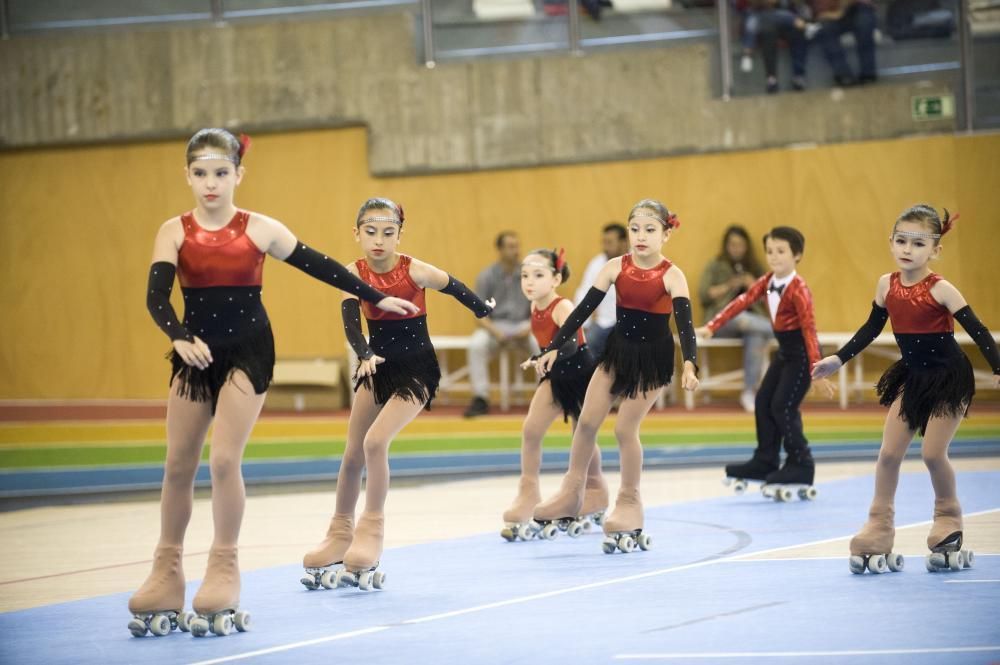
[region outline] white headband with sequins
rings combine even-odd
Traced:
[[[552,265],[548,263],[534,262],[528,262],[526,261],[521,264],[522,267],[532,267],[543,268],[555,271]]]
[[[925,239],[940,239],[943,234],[938,234],[925,232],[907,231],[894,231],[890,238],[890,239],[898,235],[910,238]]]
[[[222,160],[232,162],[235,166],[237,163],[236,159],[231,155],[220,153],[205,153],[192,158],[191,163],[198,161],[217,160]]]
[[[392,216],[377,216],[373,217],[363,218],[359,221],[360,224],[376,222],[389,222],[401,225],[402,223],[398,217]]]

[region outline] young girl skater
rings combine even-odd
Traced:
[[[241,462],[246,442],[259,413],[272,376],[274,353],[272,331],[260,297],[264,258],[266,253],[334,286],[354,293],[387,312],[405,313],[416,309],[411,303],[385,295],[350,274],[344,266],[301,243],[282,223],[259,214],[239,209],[233,203],[234,192],[245,172],[241,163],[247,145],[222,129],[203,129],[188,142],[186,176],[196,201],[195,209],[162,224],[155,242],[147,292],[147,306],[154,320],[172,341],[172,369],[167,411],[167,452],[161,498],[161,531],[150,576],[128,602],[134,617],[128,626],[135,636],[167,634],[175,626],[201,637],[210,631],[225,636],[234,624],[241,632],[249,626],[249,614],[239,610],[240,580],[237,558],[237,542],[245,501]],[[214,419],[210,458],[214,535],[204,579],[193,603],[197,618],[183,612],[185,585],[181,560],[184,536],[192,510],[194,481],[206,433]],[[179,320],[169,300],[176,274],[181,284],[185,305],[184,317]]]
[[[811,499],[817,494],[813,487],[815,466],[802,425],[800,406],[810,387],[809,373],[811,365],[819,360],[820,354],[811,293],[796,268],[804,253],[804,236],[794,228],[779,225],[764,236],[766,259],[772,270],[753,283],[747,291],[733,300],[706,325],[695,332],[708,339],[733,318],[761,299],[766,299],[779,350],[764,377],[755,399],[755,415],[757,448],[748,463],[726,465],[726,481],[735,480],[736,492],[743,492],[748,480],[762,481],[765,495],[785,502],[794,496],[792,487],[797,485],[800,498]],[[833,395],[833,385],[825,379],[819,383],[829,397]],[[787,454],[784,466],[779,469],[780,452],[783,442]]]
[[[615,398],[621,396],[615,432],[619,445],[621,464],[621,485],[613,512],[602,524],[606,538],[601,545],[606,553],[631,551],[636,544],[647,550],[652,540],[643,531],[643,513],[639,490],[643,453],[638,434],[639,427],[662,387],[670,383],[673,372],[673,341],[668,324],[671,311],[676,313],[683,360],[682,387],[687,390],[697,389],[696,339],[692,322],[688,286],[683,273],[660,253],[680,222],[661,202],[645,198],[631,209],[628,224],[630,253],[610,260],[601,270],[583,301],[575,308],[536,363],[543,375],[551,371],[560,350],[592,313],[613,283],[616,289],[617,322],[588,388],[571,447],[569,468],[556,495],[535,508],[534,519],[541,524],[576,518],[583,506],[586,473],[593,455],[598,429],[607,416]]]
[[[581,329],[558,351],[558,358],[549,373],[542,377],[531,401],[522,432],[521,473],[517,497],[503,516],[505,524],[500,535],[509,541],[530,539],[539,532],[532,520],[534,508],[540,502],[539,479],[542,440],[547,430],[561,413],[565,419],[572,418],[574,425],[579,418],[588,384],[593,374],[595,365]],[[572,302],[557,295],[556,289],[568,279],[570,272],[562,251],[538,249],[525,256],[521,268],[521,289],[531,303],[531,329],[539,348],[545,348],[573,309]],[[574,537],[594,524],[600,524],[608,504],[608,490],[601,472],[600,449],[596,445],[588,468],[582,513],[578,520],[565,524],[567,533]],[[558,529],[551,526],[542,537],[554,537]],[[534,364],[528,360],[523,367]]]
[[[864,349],[878,336],[889,318],[902,358],[884,372],[876,387],[882,405],[889,407],[876,469],[875,490],[867,522],[850,543],[850,571],[860,575],[866,568],[873,573],[903,570],[903,556],[892,552],[894,541],[894,500],[901,462],[916,430],[922,435],[922,457],[929,471],[935,494],[933,521],[926,543],[931,552],[925,561],[928,571],[971,567],[974,553],[962,550],[963,532],[961,509],[957,496],[955,475],[947,455],[948,447],[975,393],[971,364],[954,339],[953,319],[959,321],[979,347],[994,373],[994,386],[1000,387],[1000,355],[992,336],[972,311],[958,289],[930,270],[929,262],[941,255],[940,239],[951,230],[954,220],[945,209],[944,219],[929,205],[918,205],[904,211],[896,221],[890,239],[890,250],[899,270],[879,278],[870,317],[853,338],[834,355],[822,359],[813,367],[813,377],[828,376]]]
[[[424,290],[430,287],[452,296],[482,319],[494,306],[492,299],[484,303],[471,289],[436,267],[397,252],[405,217],[401,207],[388,199],[374,198],[363,203],[356,218],[355,237],[365,256],[347,267],[353,274],[380,290],[416,303],[419,310],[402,314],[382,312],[348,294],[343,301],[342,312],[346,336],[359,360],[355,388],[356,395],[349,418],[347,442],[337,480],[335,510],[325,539],[302,559],[306,574],[299,580],[309,589],[349,586],[381,588],[386,576],[377,568],[383,547],[385,501],[389,486],[388,448],[395,435],[433,401],[441,374],[427,328]],[[355,528],[354,515],[361,488],[361,470],[367,469],[365,506]],[[366,319],[370,338],[366,341],[361,329],[361,311]]]

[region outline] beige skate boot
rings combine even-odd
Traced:
[[[543,539],[550,540],[556,537],[559,531],[567,532],[572,538],[578,536],[583,530],[583,525],[576,519],[581,513],[584,497],[584,477],[576,478],[567,474],[563,479],[560,489],[553,497],[535,506],[533,519],[541,528],[540,535]]]
[[[890,505],[886,506],[873,504],[870,509],[868,520],[859,532],[850,541],[850,550],[849,567],[852,573],[863,574],[866,569],[875,574],[880,574],[888,571],[897,572],[903,570],[904,562],[902,555],[892,552],[894,541],[894,508]]]
[[[585,531],[590,531],[592,525],[601,526],[604,521],[609,503],[609,493],[606,481],[603,476],[596,478],[587,478],[583,504],[581,510],[581,520],[583,520]]]
[[[303,559],[305,573],[300,580],[303,585],[311,591],[321,587],[329,589],[334,588],[335,567],[343,562],[344,555],[352,542],[354,527],[354,520],[353,515],[341,513],[335,513],[331,520],[325,539],[320,543],[318,547],[306,553]]]
[[[502,514],[505,525],[501,531],[501,536],[510,543],[519,538],[526,540],[532,538],[539,530],[534,526],[532,518],[535,506],[539,504],[541,500],[537,478],[529,478],[521,477],[517,495],[510,507]]]
[[[229,635],[234,625],[241,633],[249,628],[250,617],[249,613],[238,609],[241,587],[238,559],[238,551],[236,547],[212,547],[210,551],[204,579],[193,601],[193,607],[198,616],[191,620],[190,628],[193,635],[200,638],[211,632],[219,636]]]
[[[338,586],[356,586],[363,590],[384,588],[385,574],[377,569],[383,549],[384,531],[384,514],[364,512],[358,521],[353,540],[344,557],[344,569],[338,572],[336,580]]]
[[[963,539],[963,524],[961,506],[956,498],[941,499],[937,497],[935,504],[933,523],[926,541],[931,552],[927,555],[925,563],[928,571],[933,572],[944,570],[956,571],[973,566],[974,552],[962,549]]]
[[[644,521],[643,509],[638,488],[623,488],[619,490],[614,511],[604,520],[603,529],[606,537],[602,543],[602,548],[605,553],[611,554],[617,549],[625,553],[632,552],[637,544],[641,550],[648,550],[651,546],[651,539],[648,534],[642,532]]]
[[[159,546],[155,552],[152,570],[146,580],[130,599],[128,604],[129,610],[134,616],[128,627],[134,636],[141,637],[148,631],[157,636],[167,635],[173,628],[179,627],[186,632],[188,628],[188,616],[183,611],[185,591],[185,582],[182,563],[182,546]]]

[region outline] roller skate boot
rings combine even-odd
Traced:
[[[582,534],[584,529],[578,518],[582,513],[585,491],[583,479],[576,480],[566,476],[558,493],[548,500],[537,505],[534,510],[534,520],[538,525],[540,538],[547,540],[553,540],[561,530],[574,538]]]
[[[589,480],[585,489],[581,515],[578,520],[582,525],[584,532],[590,532],[594,526],[598,527],[603,524],[609,504],[609,495],[606,482],[602,478],[595,480]]]
[[[806,449],[790,451],[781,469],[774,471],[766,476],[761,491],[764,496],[779,502],[789,502],[797,495],[800,500],[814,500],[819,492],[813,485],[815,472],[815,466],[811,453]]]
[[[499,534],[510,543],[519,539],[526,541],[536,536],[540,529],[539,525],[532,519],[534,508],[541,500],[537,479],[529,479],[521,478],[517,496],[512,504],[503,514],[503,518],[505,525]]]
[[[933,522],[927,541],[931,553],[926,556],[925,563],[928,572],[947,571],[956,571],[973,566],[974,554],[971,550],[962,549],[963,539],[963,525],[960,505],[956,498],[950,499],[936,499]]]
[[[228,635],[234,626],[240,632],[248,631],[250,624],[250,613],[239,609],[239,601],[241,586],[237,547],[218,548],[214,546],[210,551],[205,575],[200,588],[193,601],[193,606],[197,616],[190,621],[190,631],[196,637],[204,637],[210,632],[220,637]]]
[[[881,507],[874,506],[870,508],[868,521],[850,541],[849,570],[855,574],[862,574],[867,570],[874,574],[881,574],[889,571],[896,572],[903,571],[904,559],[901,554],[892,552],[894,540],[894,510],[893,506]]]
[[[353,515],[337,513],[332,518],[325,538],[317,548],[307,553],[302,560],[305,572],[300,581],[307,589],[312,590],[320,588],[331,589],[335,587],[334,579],[336,572],[343,562],[344,555],[351,544],[354,530],[354,520]]]
[[[184,632],[188,632],[191,613],[183,611],[185,591],[185,582],[182,563],[182,548],[178,546],[160,546],[155,551],[152,571],[143,584],[129,600],[128,607],[133,616],[128,625],[130,632],[137,637],[142,637],[148,632],[156,636],[164,636],[177,627]]]
[[[778,464],[776,459],[772,461],[764,458],[755,453],[751,459],[744,463],[726,465],[725,469],[726,477],[722,480],[725,485],[732,486],[736,494],[743,494],[750,483],[755,482],[763,483],[768,474],[778,470]]]
[[[615,507],[610,516],[604,521],[603,530],[606,537],[602,542],[602,549],[607,554],[611,554],[618,550],[624,553],[632,552],[637,545],[643,551],[651,548],[652,540],[650,536],[643,532],[644,517],[641,500],[638,489],[620,489],[617,498]]]
[[[336,587],[356,587],[364,591],[384,588],[386,576],[384,572],[378,569],[380,557],[383,550],[384,528],[384,514],[364,512],[361,516],[356,527],[353,540],[344,557],[344,568],[336,573],[334,581]]]

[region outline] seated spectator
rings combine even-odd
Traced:
[[[476,281],[476,293],[485,300],[495,299],[496,305],[489,316],[476,320],[480,327],[472,335],[467,356],[470,382],[472,386],[473,398],[464,415],[470,417],[486,414],[489,410],[489,359],[502,346],[520,348],[515,357],[519,358],[526,357],[538,351],[531,332],[530,303],[521,290],[520,275],[519,239],[513,231],[503,231],[497,236],[495,244],[498,254],[498,261],[481,272]]]
[[[766,78],[766,92],[770,94],[778,92],[777,64],[779,39],[783,40],[788,44],[792,68],[792,88],[797,91],[804,90],[807,52],[807,45],[805,33],[806,21],[799,15],[797,6],[789,0],[754,0],[751,5],[752,20],[748,18],[746,28],[754,32],[764,63]],[[746,55],[747,39],[744,35],[744,55]]]
[[[606,225],[602,230],[602,251],[589,262],[582,276],[580,285],[575,294],[575,303],[579,304],[593,285],[597,275],[606,263],[611,259],[625,254],[628,250],[627,228],[616,221]],[[613,283],[602,302],[595,311],[593,316],[585,325],[584,329],[588,346],[596,360],[601,357],[608,337],[616,322],[616,298]]]
[[[832,68],[835,83],[840,86],[848,86],[873,82],[877,79],[875,56],[875,31],[877,23],[876,11],[870,0],[810,0],[814,18],[818,23],[819,28],[815,38],[820,44],[826,59]],[[847,60],[845,50],[841,42],[841,36],[850,31],[854,36],[859,64],[859,72],[856,78]]]
[[[765,272],[756,257],[747,230],[740,225],[732,225],[725,230],[720,254],[706,266],[700,281],[699,296],[703,309],[703,318],[705,322],[709,321],[731,301],[748,289],[751,284]],[[754,408],[756,386],[760,378],[768,343],[773,338],[772,325],[769,315],[758,305],[738,315],[717,331],[715,337],[743,337],[744,388],[740,396],[740,403],[746,411],[752,412]]]

